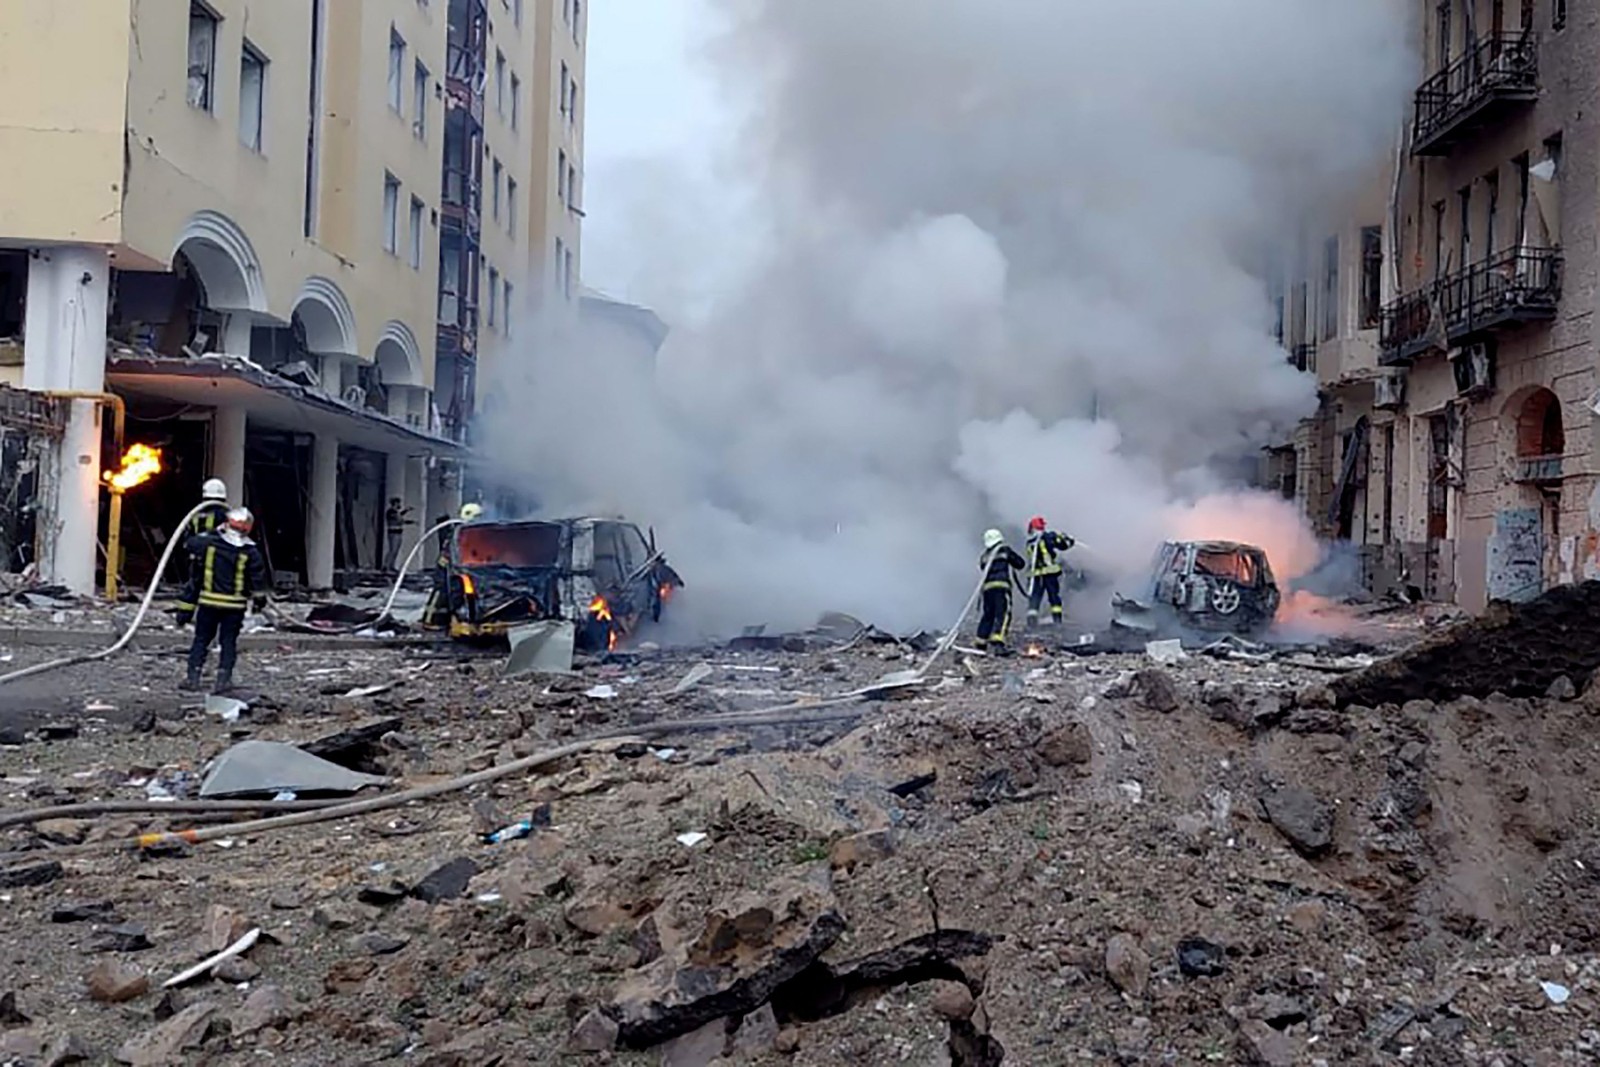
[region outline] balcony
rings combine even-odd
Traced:
[[[1519,457],[1515,460],[1513,468],[1513,479],[1516,483],[1537,485],[1559,483],[1563,477],[1563,455],[1548,455]]]
[[[1491,126],[1534,100],[1538,94],[1537,43],[1532,31],[1491,34],[1447,67],[1424,82],[1415,94],[1415,113],[1411,152],[1419,156],[1446,156],[1481,129]]]
[[[1431,286],[1407,294],[1382,309],[1380,362],[1385,365],[1404,365],[1429,349],[1461,345],[1532,322],[1549,321],[1555,317],[1560,301],[1563,259],[1559,250],[1523,247],[1494,255],[1460,271],[1442,277]]]

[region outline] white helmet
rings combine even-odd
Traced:
[[[463,521],[470,522],[480,517],[483,513],[483,509],[481,505],[476,503],[467,503],[461,509],[459,518]]]
[[[985,531],[983,538],[983,545],[986,550],[991,550],[1002,544],[1004,540],[1002,533],[997,529],[992,528]]]
[[[219,478],[210,478],[202,484],[202,500],[226,500],[227,490],[225,483]]]

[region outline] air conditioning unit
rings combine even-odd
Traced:
[[[1390,372],[1380,376],[1374,380],[1374,407],[1381,410],[1394,410],[1403,406],[1405,399],[1406,376],[1399,372]]]
[[[1460,395],[1468,397],[1479,397],[1487,394],[1493,390],[1494,354],[1490,342],[1478,342],[1453,351],[1451,357],[1457,390]]]

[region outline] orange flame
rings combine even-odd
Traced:
[[[670,583],[663,582],[659,588],[660,599],[663,604],[670,602],[672,598],[674,590],[674,586]]]
[[[104,471],[102,477],[113,492],[122,492],[140,485],[162,470],[161,453],[159,449],[140,443],[136,443],[130,446],[122,458],[121,467],[118,471]]]
[[[1028,643],[1023,650],[1024,655],[1030,658],[1041,658],[1044,654],[1044,649],[1042,645],[1038,643]]]
[[[613,618],[612,612],[606,599],[602,596],[596,595],[589,605],[589,613],[598,621],[610,622]]]
[[[464,595],[470,597],[475,595],[475,583],[470,574],[462,573],[460,576]]]

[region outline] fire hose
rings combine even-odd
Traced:
[[[177,546],[185,540],[182,534],[192,520],[209,502],[201,501],[177,525],[177,531],[168,541],[136,614],[128,628],[116,642],[107,648],[98,651],[45,662],[0,675],[0,686],[29,677],[72,666],[106,659],[125,648],[141,625],[156,594],[160,582]]]

